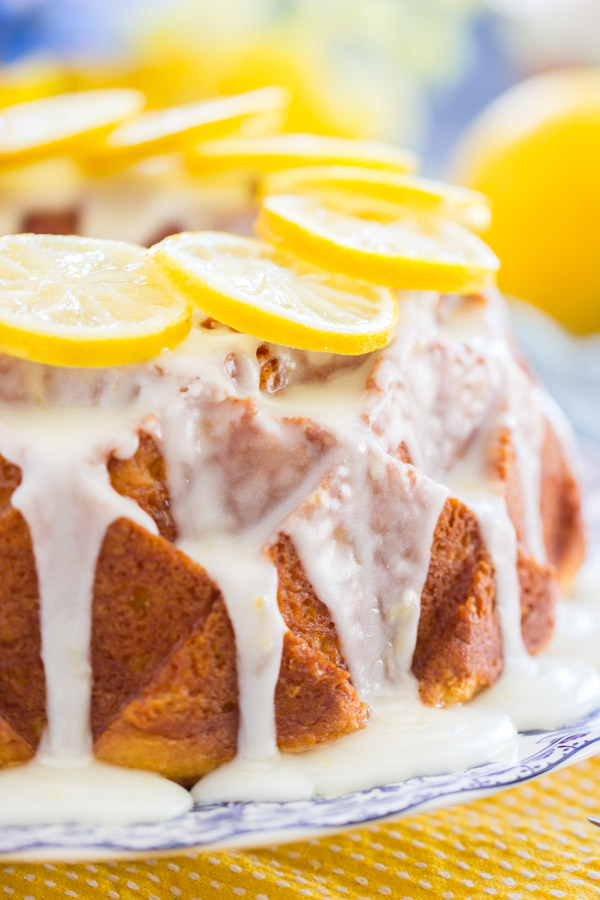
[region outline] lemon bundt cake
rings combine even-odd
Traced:
[[[566,592],[584,556],[584,539],[569,427],[519,358],[508,329],[503,301],[492,284],[497,260],[464,225],[485,210],[481,197],[389,171],[331,165],[279,175],[263,201],[257,226],[266,242],[215,232],[176,234],[151,247],[79,237],[20,235],[0,238],[0,762],[0,821],[91,819],[118,794],[147,795],[164,777],[194,790],[196,800],[296,797],[331,792],[336,752],[319,747],[350,747],[361,734],[387,735],[381,746],[356,757],[350,787],[362,786],[361,769],[374,780],[479,763],[516,743],[516,728],[551,727],[600,704],[599,676],[577,663],[554,663],[542,653],[552,637],[557,601]],[[192,803],[187,792],[172,784],[174,801],[124,813],[132,820],[173,815]],[[14,799],[34,774],[38,788],[50,771],[45,805],[30,814]],[[56,778],[80,773],[67,792],[80,806],[55,803]],[[119,780],[131,769],[153,773],[136,794]],[[327,203],[313,188],[326,179]]]
[[[1,370],[0,608],[2,643],[0,686],[0,758],[6,767],[32,759],[43,735],[58,740],[49,718],[60,704],[60,679],[77,680],[77,669],[50,677],[49,634],[64,655],[71,638],[64,632],[80,598],[67,592],[91,588],[89,719],[95,757],[117,765],[151,769],[187,785],[234,757],[242,739],[251,754],[271,740],[284,753],[306,750],[368,726],[369,700],[385,685],[401,684],[411,672],[424,705],[462,704],[497,681],[506,663],[503,634],[517,603],[523,653],[538,653],[551,638],[558,592],[568,585],[582,558],[583,540],[577,488],[555,419],[535,384],[513,355],[499,318],[498,296],[458,297],[409,292],[399,298],[402,327],[384,350],[353,357],[293,350],[233,331],[210,320],[198,321],[181,344],[147,363],[112,369],[69,369],[3,356]],[[495,554],[508,533],[511,559]],[[88,656],[85,641],[79,648],[81,666]],[[56,607],[43,614],[57,589]],[[73,727],[74,706],[63,713]]]

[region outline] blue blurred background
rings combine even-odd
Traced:
[[[346,101],[371,107],[363,130],[374,136],[401,140],[422,152],[429,172],[439,171],[448,149],[465,124],[493,97],[526,75],[569,63],[598,63],[600,59],[600,3],[596,0],[371,0],[237,0],[186,2],[182,0],[101,0],[0,0],[0,61],[19,64],[26,60],[55,57],[77,66],[123,65],[165,42],[172,52],[180,40],[188,53],[192,39],[196,39],[200,56],[207,45],[222,46],[224,55],[239,45],[240,36],[267,34],[282,47],[299,43],[327,62],[327,73],[322,88],[339,98],[346,91]]]

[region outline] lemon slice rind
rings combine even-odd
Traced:
[[[273,172],[310,165],[320,165],[361,166],[367,168],[398,172],[412,171],[416,166],[416,157],[409,151],[381,143],[311,134],[294,134],[290,133],[263,137],[235,137],[203,142],[188,153],[187,163],[190,170],[199,174],[239,169],[257,172]]]
[[[87,162],[88,167],[96,164],[103,167],[128,165],[145,156],[156,155],[183,149],[201,139],[212,140],[237,131],[245,125],[251,130],[253,125],[259,131],[263,126],[269,131],[269,122],[276,122],[289,103],[289,93],[282,87],[265,87],[239,94],[212,98],[163,109],[148,110],[117,127],[107,137],[104,145]]]
[[[105,367],[145,361],[174,346],[186,336],[191,326],[190,307],[155,270],[142,247],[122,242],[64,236],[32,235],[16,235],[0,238],[0,351],[21,358],[46,364],[73,367]]]
[[[166,271],[192,303],[209,316],[237,330],[267,341],[300,349],[355,355],[369,352],[390,343],[397,316],[397,301],[388,289],[354,282],[344,276],[318,270],[280,252],[269,243],[217,232],[175,234],[151,248],[150,255]]]
[[[324,201],[352,215],[368,215],[392,218],[402,216],[408,207],[417,211],[430,212],[458,222],[471,230],[484,231],[489,227],[491,220],[491,210],[489,202],[483,194],[460,186],[447,184],[407,174],[357,167],[335,166],[309,166],[272,173],[265,178],[261,186],[261,196],[277,193],[313,193]]]
[[[145,103],[145,96],[139,91],[127,88],[110,88],[66,93],[40,98],[0,109],[0,165],[9,167],[64,153],[78,155],[87,153],[104,139],[116,125],[140,111]]]
[[[426,290],[455,293],[478,293],[493,284],[499,263],[492,251],[475,235],[458,224],[423,213],[419,214],[407,209],[403,218],[387,223],[348,215],[326,206],[310,195],[281,194],[264,197],[255,226],[261,236],[314,265],[373,283],[406,290]]]

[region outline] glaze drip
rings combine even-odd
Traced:
[[[0,453],[21,469],[22,479],[12,498],[12,506],[23,514],[31,534],[39,585],[42,657],[46,682],[47,724],[35,763],[25,769],[0,773],[1,819],[7,822],[35,823],[40,816],[43,821],[69,821],[69,814],[93,822],[123,817],[138,822],[150,813],[156,815],[163,799],[170,813],[184,811],[187,804],[174,785],[162,784],[158,777],[140,775],[131,787],[140,786],[147,795],[141,800],[133,795],[119,804],[114,787],[115,778],[126,782],[120,772],[93,762],[90,713],[92,679],[90,648],[93,591],[96,564],[107,529],[118,518],[128,518],[155,534],[156,525],[134,502],[116,493],[111,487],[105,461],[111,453],[127,457],[136,451],[138,438],[134,427],[122,417],[90,417],[89,411],[78,410],[50,416],[44,411],[5,415],[0,426]],[[81,776],[76,770],[85,770],[84,783],[89,783],[96,803],[89,810],[89,798],[81,795]],[[14,799],[20,792],[24,800],[19,813]],[[50,444],[47,439],[49,423],[56,431]],[[70,770],[58,776],[50,770],[57,768]],[[153,801],[153,788],[159,800]],[[33,792],[30,778],[37,787]]]

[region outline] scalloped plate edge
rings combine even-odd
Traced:
[[[10,851],[0,852],[0,862],[55,862],[73,863],[154,859],[177,856],[196,856],[204,853],[231,850],[242,850],[273,845],[279,845],[331,836],[341,831],[352,831],[367,827],[372,823],[393,823],[411,815],[440,809],[488,797],[544,776],[595,755],[600,748],[600,711],[591,716],[597,720],[598,729],[583,746],[574,748],[538,771],[516,777],[512,780],[483,787],[475,785],[457,788],[408,805],[404,809],[381,815],[371,814],[362,819],[323,826],[302,825],[271,829],[243,830],[213,842],[182,844],[178,842],[170,847],[136,849],[97,844],[75,848],[46,844]],[[542,740],[550,738],[549,745],[567,739],[571,730],[578,729],[576,725],[557,730],[521,736],[524,744],[533,739]],[[506,770],[506,775],[512,770],[516,772],[532,757],[523,757]],[[456,773],[457,780],[477,771],[477,767],[464,773]],[[181,824],[183,829],[187,817],[183,817]]]

